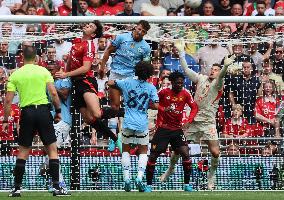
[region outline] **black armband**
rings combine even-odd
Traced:
[[[59,109],[55,109],[55,113],[57,114],[61,113],[61,108],[57,108]]]

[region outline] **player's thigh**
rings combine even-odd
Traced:
[[[172,131],[170,141],[171,146],[174,151],[178,151],[180,148],[181,147],[186,146],[188,148],[187,140],[186,139],[182,130],[183,129],[180,129]]]
[[[19,121],[20,126],[18,140],[18,144],[25,147],[30,147],[32,144],[33,139],[35,131],[36,131],[35,118],[35,114],[33,108],[25,108],[21,110],[20,123]]]
[[[209,150],[211,154],[215,157],[218,157],[220,153],[219,141],[217,140],[209,140],[205,142],[209,145],[208,146]]]
[[[218,132],[215,124],[204,124],[200,126],[200,131],[203,132],[202,138],[203,140],[212,141],[218,141]]]
[[[94,93],[90,92],[85,92],[83,96],[86,103],[87,109],[90,113],[91,113],[92,117],[99,118],[101,117],[101,112],[99,100],[98,96]]]
[[[69,134],[71,128],[70,125],[65,122],[61,120],[61,121],[55,124],[54,125],[55,132],[57,140],[57,147],[59,147],[63,145],[65,142],[66,144]]]
[[[152,140],[151,141],[151,152],[156,152],[161,153],[165,152],[167,148],[171,138],[171,134],[172,130],[170,130],[162,128],[158,128],[156,131],[155,135],[154,135]]]
[[[36,109],[36,118],[37,116],[36,123],[36,130],[38,131],[40,138],[44,145],[49,145],[56,142],[57,141],[53,124],[53,118],[49,110],[49,108],[44,106]]]
[[[192,122],[186,130],[184,130],[184,134],[186,138],[187,141],[193,141],[199,143],[201,136],[200,126],[202,126],[202,124],[198,122],[194,122],[196,121]]]

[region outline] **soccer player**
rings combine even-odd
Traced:
[[[61,114],[62,118],[61,120],[54,123],[54,127],[57,140],[56,144],[59,149],[62,145],[69,143],[70,138],[69,133],[71,128],[72,118],[70,111],[71,101],[71,97],[70,93],[72,84],[70,78],[60,79],[59,79],[55,77],[55,73],[61,70],[61,66],[59,65],[54,61],[55,62],[51,62],[47,63],[46,70],[47,68],[50,72],[54,79],[54,84],[60,100],[61,108]],[[67,190],[66,185],[61,172],[59,174],[59,185],[66,191],[66,195],[68,193]],[[45,163],[45,167],[48,168],[48,157],[46,157]],[[52,110],[52,114],[54,117],[55,112],[54,107]],[[49,187],[49,191],[53,191],[53,189],[51,185]]]
[[[117,141],[117,137],[100,119],[102,116],[99,100],[97,93],[98,89],[97,82],[92,72],[91,67],[95,54],[95,46],[92,38],[101,37],[103,27],[99,21],[95,20],[94,22],[85,24],[82,29],[83,33],[82,38],[76,38],[73,42],[69,58],[67,64],[67,72],[60,71],[56,73],[55,77],[63,79],[67,77],[71,77],[72,84],[75,88],[74,106],[79,109],[85,122],[90,125],[98,131],[100,131],[108,136],[115,141]],[[121,145],[117,144],[121,151]]]
[[[155,169],[156,161],[160,154],[166,151],[169,143],[170,143],[172,148],[181,155],[183,160],[184,180],[185,185],[184,186],[184,191],[191,191],[192,187],[189,183],[190,174],[191,168],[191,161],[189,155],[189,148],[182,129],[182,121],[184,109],[186,104],[191,108],[190,116],[186,124],[192,122],[198,110],[197,104],[194,101],[192,96],[187,90],[183,89],[185,76],[179,72],[174,72],[170,74],[169,79],[172,84],[172,89],[168,88],[162,90],[158,93],[159,99],[159,105],[157,119],[157,129],[155,134],[151,142],[151,149],[150,154],[148,160],[146,171],[147,187],[145,188],[145,192],[152,192],[152,181]]]
[[[19,139],[18,137],[19,150],[14,171],[14,187],[8,196],[13,197],[18,197],[20,196],[22,181],[25,170],[26,161],[28,158],[32,143],[35,131],[37,131],[45,147],[48,151],[50,172],[55,190],[53,192],[53,196],[64,195],[65,193],[59,186],[59,162],[56,143],[56,138],[53,123],[53,119],[50,113],[48,99],[46,93],[46,88],[51,96],[53,104],[55,108],[55,115],[54,119],[61,120],[61,110],[59,98],[53,83],[53,79],[50,73],[44,68],[34,64],[36,56],[36,48],[31,46],[23,48],[24,62],[24,66],[12,73],[12,74],[9,78],[7,86],[7,93],[5,98],[4,111],[5,111],[3,123],[3,130],[6,130],[8,126],[8,116],[10,116],[12,102],[16,91],[18,91],[20,98],[21,113],[20,120]]]
[[[135,71],[135,67],[138,62],[142,60],[145,61],[150,61],[150,57],[151,49],[149,45],[143,38],[147,33],[150,28],[150,26],[148,22],[144,20],[140,20],[132,32],[123,33],[116,36],[116,37],[111,43],[105,52],[102,60],[101,65],[100,71],[105,72],[106,64],[111,54],[115,53],[112,60],[110,73],[109,80],[119,80],[134,77]],[[114,110],[118,111],[120,106],[120,91],[115,89],[110,89],[111,106]]]
[[[151,50],[150,46],[143,38],[147,33],[147,31],[151,28],[148,22],[144,20],[140,20],[132,32],[123,33],[116,36],[116,37],[111,43],[105,52],[100,66],[100,73],[106,73],[106,64],[108,60],[110,55],[114,53],[112,60],[110,73],[109,80],[121,80],[134,77],[136,64],[141,60],[146,61],[150,61],[150,56]],[[108,112],[108,114],[112,114],[112,117],[116,117],[120,108],[120,91],[110,87],[109,94],[111,102],[112,113]],[[114,149],[110,145],[113,144],[110,140],[109,147],[109,149]]]
[[[223,79],[227,71],[229,65],[230,65],[234,62],[235,56],[227,57],[224,62],[224,66],[221,70],[221,65],[215,63],[211,68],[210,76],[199,74],[188,68],[187,64],[184,58],[184,47],[185,45],[183,41],[177,41],[175,44],[178,49],[180,57],[181,65],[186,74],[196,85],[196,91],[194,99],[198,106],[198,112],[192,123],[188,127],[184,127],[186,130],[185,134],[188,141],[191,140],[198,141],[201,137],[207,142],[211,155],[211,165],[208,177],[208,189],[210,190],[214,189],[214,185],[215,175],[218,164],[220,151],[219,148],[218,136],[216,126],[216,120],[215,118],[218,106],[219,100],[222,94],[223,84]],[[179,157],[179,153],[175,151],[172,153],[170,167],[160,178],[162,182],[167,180],[167,179],[173,172],[177,161]]]
[[[135,181],[137,187],[140,192],[144,192],[144,185],[142,182],[142,180],[147,163],[148,158],[147,153],[149,140],[148,119],[147,111],[150,103],[151,103],[152,107],[158,109],[158,97],[156,87],[146,81],[154,72],[154,68],[149,62],[141,61],[136,64],[135,70],[135,74],[139,79],[131,79],[111,81],[107,82],[109,86],[119,88],[122,92],[123,97],[125,106],[125,115],[123,123],[122,136],[123,152],[121,161],[123,169],[123,176],[125,184],[124,188],[126,192],[131,191],[130,160],[130,144],[137,144],[139,153],[138,168],[138,173],[137,177]]]

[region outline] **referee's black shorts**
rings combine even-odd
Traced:
[[[183,146],[187,146],[188,144],[185,137],[182,129],[173,130],[162,128],[158,128],[152,139],[151,144],[151,152],[155,152],[162,153],[166,152],[166,150],[168,146],[168,144],[170,144],[173,150],[177,150],[178,148]]]
[[[18,144],[22,146],[28,147],[32,146],[32,143],[35,133],[39,134],[40,138],[44,145],[48,145],[53,143],[57,141],[53,124],[53,118],[50,111],[50,107],[47,103],[43,105],[34,105],[28,106],[21,108],[20,125]]]
[[[97,81],[95,77],[84,77],[82,78],[72,79],[72,85],[73,85],[75,90],[73,98],[73,104],[76,109],[79,109],[83,107],[86,107],[86,103],[83,97],[84,93],[89,92],[97,94],[98,88],[98,86]]]

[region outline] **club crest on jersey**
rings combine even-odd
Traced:
[[[135,47],[135,44],[133,43],[131,43],[130,47],[133,48]]]
[[[157,145],[155,144],[153,144],[152,147],[153,150],[156,149]]]
[[[167,96],[166,99],[169,100],[170,100],[170,96]]]

